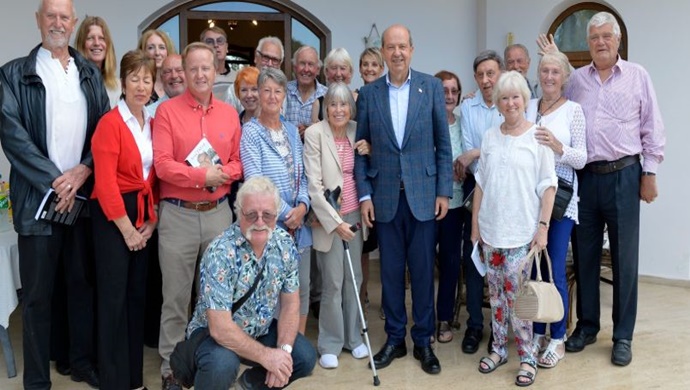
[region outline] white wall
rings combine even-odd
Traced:
[[[533,54],[532,74],[536,74],[536,34],[546,30],[556,16],[575,1],[534,0],[517,2],[512,0],[422,0],[417,2],[356,0],[341,1],[297,0],[297,4],[307,9],[332,30],[332,47],[345,47],[355,59],[364,47],[363,37],[368,36],[372,23],[376,23],[380,32],[391,23],[405,23],[412,31],[415,48],[412,64],[415,69],[431,74],[443,68],[455,72],[461,77],[464,92],[475,89],[471,66],[474,57],[478,51],[489,48],[501,51],[505,45],[507,32],[513,32],[515,42],[525,43]],[[646,0],[612,0],[608,4],[619,12],[628,27],[629,39],[629,59],[646,67],[653,79],[667,131],[666,159],[659,170],[658,181],[660,196],[656,202],[642,207],[641,248],[641,274],[668,278],[690,280],[690,225],[684,222],[690,219],[690,209],[685,201],[690,198],[686,169],[690,164],[690,154],[681,148],[690,144],[690,133],[681,117],[681,104],[686,101],[687,78],[682,72],[690,61],[690,44],[676,32],[690,13],[690,2],[656,0],[652,6]],[[167,0],[75,0],[75,6],[81,19],[86,14],[103,16],[108,22],[113,34],[118,55],[135,46],[137,41],[137,26],[152,13],[171,2]],[[41,40],[33,17],[39,0],[12,1],[12,12],[5,12],[0,18],[0,36],[4,37],[0,57],[0,65],[27,52]],[[6,178],[9,170],[7,162],[0,155],[0,171]],[[9,9],[10,0],[1,0],[4,9]],[[354,88],[361,84],[358,75],[353,80]]]
[[[687,74],[687,65],[690,61],[690,45],[678,28],[686,24],[687,15],[690,15],[690,3],[670,0],[658,0],[652,3],[644,0],[611,0],[605,4],[617,11],[626,24],[629,38],[629,60],[643,65],[651,75],[664,121],[667,139],[664,161],[659,170],[657,180],[660,196],[651,206],[643,203],[641,213],[640,274],[686,280],[690,279],[690,226],[687,222],[690,217],[690,208],[686,205],[690,196],[690,185],[687,180],[690,163],[690,153],[685,149],[690,143],[686,114],[688,81]],[[526,44],[530,51],[536,53],[535,39],[538,33],[546,31],[556,16],[577,1],[532,0],[528,3],[509,0],[487,0],[486,30],[476,32],[485,36],[488,45],[502,50],[505,45],[507,32],[513,32],[516,41]],[[533,55],[531,74],[536,77],[536,62]]]

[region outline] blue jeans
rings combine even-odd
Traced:
[[[195,378],[194,387],[198,389],[212,389],[227,390],[235,381],[238,376],[241,361],[253,367],[247,370],[247,380],[252,385],[251,389],[263,389],[267,388],[265,384],[266,369],[256,363],[245,361],[234,352],[219,345],[213,338],[209,337],[201,343],[196,352],[196,358],[197,370]],[[289,383],[311,374],[316,362],[316,351],[303,335],[297,334],[292,352],[293,368]],[[260,337],[256,340],[264,346],[275,348],[277,344],[277,320],[274,320],[270,326],[268,334]]]

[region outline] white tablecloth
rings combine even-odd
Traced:
[[[7,328],[9,324],[9,318],[11,314],[18,305],[17,289],[21,288],[21,284],[19,272],[19,260],[17,242],[17,234],[12,230],[0,233],[0,326]]]

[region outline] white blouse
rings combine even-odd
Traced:
[[[519,136],[504,135],[498,126],[487,130],[482,141],[478,170],[475,176],[477,184],[483,193],[478,216],[480,234],[483,241],[495,248],[507,249],[520,247],[531,242],[536,232],[538,223],[542,196],[547,188],[557,186],[557,177],[555,171],[554,154],[551,149],[538,143],[535,137],[536,125]]]
[[[557,176],[573,183],[574,193],[564,215],[578,223],[578,211],[577,204],[579,200],[577,177],[573,169],[582,169],[586,163],[587,157],[585,126],[586,122],[582,108],[578,103],[569,100],[552,112],[543,116],[537,125],[541,125],[550,130],[563,145],[563,155],[555,154],[556,170]],[[528,105],[526,119],[532,122],[536,121],[539,99],[532,99]]]

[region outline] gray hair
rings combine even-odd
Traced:
[[[611,13],[605,12],[599,12],[591,17],[587,25],[586,36],[589,36],[589,31],[591,27],[600,27],[606,24],[611,24],[613,31],[614,35],[620,39],[621,37],[621,30],[617,20]]]
[[[268,67],[264,67],[261,71],[258,78],[257,84],[260,89],[269,79],[274,81],[282,87],[287,92],[287,78],[282,70]]]
[[[326,57],[324,61],[324,69],[329,67],[330,63],[343,63],[349,67],[351,72],[353,72],[353,67],[352,60],[349,54],[345,48],[335,48],[330,51]]]
[[[530,59],[529,52],[527,48],[523,44],[517,43],[516,44],[508,45],[504,50],[504,58],[508,58],[508,53],[513,49],[521,49],[525,54],[528,60]]]
[[[473,71],[476,72],[478,67],[482,62],[490,60],[497,62],[500,70],[505,70],[503,60],[497,52],[493,50],[485,50],[480,52],[478,56],[474,58],[473,67]]]
[[[46,0],[39,0],[39,3],[37,11],[39,14],[43,12],[44,4]],[[72,19],[76,18],[77,16],[76,8],[73,0],[70,0],[72,4]]]
[[[240,186],[234,206],[235,212],[238,217],[242,211],[245,197],[259,195],[272,195],[275,203],[275,212],[278,213],[280,209],[281,199],[277,188],[273,182],[269,178],[262,176],[256,176],[248,179]]]
[[[492,97],[493,104],[498,104],[501,95],[510,91],[517,91],[522,95],[525,107],[526,108],[531,96],[531,93],[524,76],[516,71],[510,71],[501,74],[501,75],[494,87]]]
[[[280,49],[281,63],[284,59],[284,47],[282,41],[278,38],[274,36],[268,36],[261,38],[258,43],[256,50],[258,51],[262,51],[265,43],[271,43],[277,45]]]
[[[328,107],[333,102],[339,102],[346,103],[350,108],[350,120],[354,119],[356,115],[356,105],[350,88],[345,84],[341,82],[336,82],[330,84],[326,93],[324,96],[322,111],[324,118],[328,118]]]
[[[316,55],[318,63],[318,67],[321,68],[323,67],[323,63],[321,59],[319,57],[318,51],[313,46],[305,45],[303,46],[302,46],[296,50],[292,57],[292,62],[293,66],[297,66],[297,60],[300,54],[304,51],[309,50],[313,50]]]
[[[566,55],[559,51],[554,52],[545,53],[540,60],[538,68],[540,70],[543,64],[548,63],[554,64],[558,66],[561,70],[563,75],[563,81],[562,90],[568,82],[571,72],[571,67],[568,59]]]

